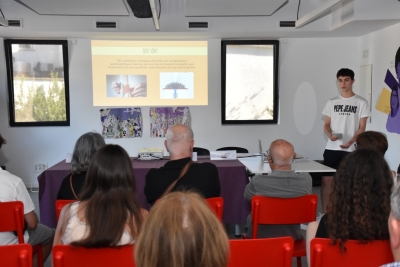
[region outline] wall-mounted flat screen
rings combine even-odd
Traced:
[[[208,41],[126,41],[104,40],[92,40],[93,105],[98,106],[192,106],[208,104]]]
[[[272,124],[278,122],[278,102],[279,98],[278,93],[278,67],[279,41],[275,40],[226,40],[222,42],[222,60],[221,64],[222,68],[221,106],[222,124]]]

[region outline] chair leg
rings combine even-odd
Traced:
[[[43,257],[42,246],[41,244],[38,244],[33,246],[33,253],[37,253],[37,257],[38,267],[43,267],[44,265]]]
[[[297,267],[302,267],[301,257],[297,257]]]
[[[240,237],[242,233],[241,232],[241,226],[239,224],[235,224],[235,235],[236,237]]]

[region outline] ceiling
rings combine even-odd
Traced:
[[[155,30],[152,18],[136,18],[125,0],[18,0],[0,0],[1,9],[7,19],[21,20],[23,27],[0,27],[0,36],[4,37],[55,38],[123,38],[128,39],[147,38],[151,39],[158,38],[178,39],[185,38],[279,38],[306,37],[338,37],[361,36],[400,22],[400,2],[396,0],[347,0],[333,9],[329,9],[312,22],[299,29],[280,27],[280,21],[296,21],[299,0],[161,0],[160,31]],[[339,0],[301,0],[298,14],[300,19],[305,17],[317,9]],[[116,29],[99,29],[95,26],[97,21],[110,22],[116,22]],[[208,22],[208,28],[202,29],[189,28],[189,22]],[[160,3],[156,0],[156,9],[160,10]]]

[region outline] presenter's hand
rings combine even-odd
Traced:
[[[339,138],[335,136],[331,136],[329,137],[331,141],[335,141],[339,139]]]
[[[146,97],[147,95],[147,84],[145,83],[141,83],[131,88],[131,97]]]
[[[339,146],[344,149],[347,148],[348,148],[352,145],[350,144],[352,143],[348,142],[342,145]]]

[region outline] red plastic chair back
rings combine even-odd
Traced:
[[[331,240],[323,238],[315,238],[311,240],[310,249],[311,256],[310,254],[311,267],[335,267],[339,266],[344,267],[353,267],[355,266],[372,267],[380,266],[394,261],[389,240],[377,240],[363,244],[356,240],[350,240],[345,243],[346,251],[345,253],[341,253],[338,243],[335,245],[331,245]]]
[[[74,247],[67,245],[55,245],[52,250],[53,267],[85,267],[89,266],[104,267],[116,266],[121,267],[135,267],[134,258],[134,249],[133,245],[120,246],[104,248],[91,248],[89,249],[81,247]]]
[[[10,202],[0,202],[0,213],[2,217],[8,219],[0,219],[0,232],[4,232],[17,231],[18,241],[22,245],[24,242],[23,234],[24,222],[24,209],[22,201],[14,201]]]
[[[55,203],[56,211],[56,220],[58,223],[59,218],[62,208],[66,205],[77,201],[78,200],[56,200],[56,205]]]
[[[207,198],[206,200],[209,205],[216,215],[221,222],[222,222],[223,214],[224,201],[222,197],[216,197],[212,198]]]
[[[230,254],[228,267],[241,267],[245,266],[258,267],[273,266],[290,267],[292,266],[293,248],[294,242],[291,237],[282,237],[278,238],[252,239],[243,239],[229,240],[230,244]]]
[[[252,199],[252,214],[253,228],[252,235],[255,239],[257,235],[258,229],[258,224],[298,224],[311,222],[316,220],[316,216],[318,197],[316,194],[311,194],[296,198],[276,198],[261,196],[254,196]]]
[[[7,220],[0,220],[0,232],[17,231],[17,235],[19,244],[24,244],[23,230],[24,228],[24,209],[22,201],[12,201],[10,202],[0,202],[0,213],[3,218],[7,218]],[[41,243],[36,245],[32,246],[33,253],[37,253],[38,257],[37,256],[38,262],[38,266],[41,267],[43,266],[43,258],[42,247]]]
[[[1,266],[24,267],[31,267],[32,265],[32,247],[28,244],[18,244],[14,245],[10,245],[0,246],[0,264]]]

